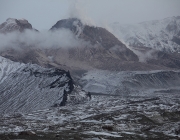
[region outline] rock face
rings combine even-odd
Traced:
[[[61,28],[69,29],[74,33],[77,35],[81,34],[83,26],[83,25],[79,19],[75,18],[71,18],[69,19],[59,20],[55,25],[54,24],[50,30],[57,30]]]
[[[31,29],[36,30],[34,29],[33,29],[31,24],[25,19],[19,19],[19,20],[17,19],[9,18],[5,21],[7,22],[2,23],[0,26],[0,33],[7,33],[15,31],[19,31],[21,32],[25,30],[26,29]]]
[[[178,17],[171,17],[161,20],[157,20],[144,22],[134,25],[120,25],[119,23],[115,23],[111,25],[113,32],[114,33],[115,33],[117,37],[123,39],[129,46],[136,47],[146,47],[153,48],[159,50],[164,50],[168,52],[179,52],[180,50],[179,36],[180,34],[180,16],[176,16]]]
[[[16,63],[2,57],[0,57],[0,114],[9,113],[19,112],[28,113],[36,110],[47,109],[53,106],[58,106],[65,105],[67,99],[67,95],[70,94],[74,87],[73,86],[73,82],[71,77],[69,73],[63,70],[55,69],[49,69],[43,68],[37,65],[29,64]]]

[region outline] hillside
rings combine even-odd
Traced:
[[[43,68],[37,65],[29,64],[25,64],[11,61],[5,58],[1,57],[0,58],[0,110],[0,114],[13,114],[14,112],[25,113],[29,113],[36,110],[47,109],[54,106],[60,106],[65,105],[67,98],[67,94],[71,93],[73,89],[73,82],[71,77],[69,73],[63,70],[55,69],[49,69]]]

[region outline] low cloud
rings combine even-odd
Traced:
[[[83,40],[78,38],[69,30],[65,29],[60,29],[62,30],[52,31],[46,31],[38,32],[30,30],[27,30],[23,32],[13,32],[5,34],[0,34],[0,39],[1,41],[0,46],[0,50],[11,48],[15,49],[19,49],[23,47],[23,46],[41,48],[47,49],[46,48],[52,49],[55,48],[68,48],[82,46],[89,44]]]

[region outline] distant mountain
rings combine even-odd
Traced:
[[[27,113],[37,110],[45,109],[49,108],[53,106],[60,106],[65,105],[67,99],[67,95],[71,93],[74,87],[73,86],[73,82],[71,77],[69,73],[63,70],[55,69],[51,69],[43,68],[37,65],[30,64],[26,64],[14,62],[2,57],[0,57],[0,114],[9,113],[20,112]]]
[[[115,34],[120,40],[118,40],[115,36],[105,29],[100,27],[94,27],[82,24],[80,20],[75,18],[70,19],[66,19],[58,21],[50,30],[54,31],[63,28],[71,30],[76,36],[76,37],[87,41],[94,45],[93,47],[89,47],[73,48],[65,51],[59,50],[55,50],[56,55],[53,55],[55,60],[60,62],[63,58],[71,59],[77,67],[79,63],[84,62],[84,64],[89,64],[89,65],[99,69],[114,70],[145,70],[152,69],[150,70],[159,69],[180,68],[180,62],[179,60],[180,56],[178,53],[172,54],[168,54],[167,51],[160,51],[162,50],[159,46],[159,49],[153,49],[157,46],[145,46],[148,41],[144,40],[144,45],[139,44],[135,41],[131,44],[125,41],[126,43],[130,45],[131,50],[125,45],[120,41],[124,39],[118,36],[119,35],[129,38],[133,40],[136,36],[135,37],[127,33],[132,32],[136,35],[135,31],[139,32],[144,31],[142,37],[145,38],[149,35],[143,35],[150,32],[146,32],[146,28],[154,29],[157,33],[158,34],[157,30],[155,30],[156,26],[160,26],[158,20],[156,24],[151,23],[142,23],[138,25],[139,28],[129,26],[123,28],[123,30],[119,24],[113,24]],[[177,32],[178,27],[173,27],[174,31],[170,31],[170,21],[169,21],[166,29],[169,34],[168,35],[179,33]],[[151,24],[154,28],[149,27]],[[140,27],[144,30],[139,30]],[[178,20],[178,17],[174,18]],[[168,22],[167,18],[165,21]],[[153,43],[153,39],[151,43]],[[166,40],[166,38],[163,39]]]
[[[155,49],[139,45],[140,46],[131,46],[130,49],[124,44],[119,40],[111,33],[104,28],[85,25],[77,18],[72,18],[68,19],[64,19],[59,21],[51,28],[49,32],[50,34],[54,32],[59,31],[56,33],[66,30],[72,31],[72,36],[78,41],[84,43],[79,43],[79,45],[71,47],[67,47],[59,46],[55,47],[47,46],[47,48],[38,48],[34,42],[33,46],[23,43],[19,43],[20,50],[11,48],[10,47],[4,50],[0,51],[0,55],[4,57],[12,60],[17,62],[37,64],[44,67],[53,67],[66,70],[70,70],[71,72],[78,71],[76,74],[85,70],[97,69],[108,70],[115,70],[122,71],[131,70],[135,71],[140,70],[151,70],[180,69],[180,55],[177,53],[169,53]],[[123,32],[117,31],[119,33]],[[72,40],[67,40],[70,42]]]
[[[94,68],[107,69],[123,69],[118,66],[119,64],[124,62],[124,61],[132,63],[133,62],[138,62],[138,57],[120,41],[112,34],[105,29],[100,27],[96,27],[85,25],[84,26],[79,19],[74,18],[70,19],[66,19],[58,21],[51,29],[52,32],[64,28],[71,31],[74,35],[77,40],[82,40],[86,42],[86,43],[79,45],[81,46],[67,48],[63,47],[58,47],[52,48],[50,47],[46,49],[38,48],[34,45],[33,47],[26,44],[18,44],[21,46],[27,46],[25,47],[21,47],[21,51],[9,48],[4,51],[0,51],[0,55],[14,61],[26,63],[31,62],[43,66],[48,67],[52,67],[50,66],[66,69],[90,69]],[[19,21],[15,19],[8,19],[5,23],[8,25],[10,24],[11,26],[6,26],[6,30],[10,31],[14,31],[15,29],[19,30],[19,26],[17,26],[16,22],[19,23]],[[33,27],[30,25],[29,30]],[[26,27],[25,25],[21,27]]]
[[[19,31],[21,32],[25,30],[26,29],[36,30],[37,31],[36,29],[33,29],[31,24],[25,19],[20,19],[8,18],[4,23],[0,24],[0,33],[6,33],[14,31]]]
[[[152,48],[158,50],[163,50],[167,52],[180,52],[180,16],[176,16],[178,17],[172,17],[166,18],[162,20],[158,20],[143,22],[138,24],[130,25],[122,25],[118,23],[111,24],[112,30],[113,33],[119,38],[123,40],[124,40],[125,43],[132,47],[147,47]]]

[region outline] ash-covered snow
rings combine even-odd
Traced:
[[[147,138],[151,139],[155,138],[168,139],[178,137],[180,136],[176,131],[180,122],[179,115],[179,105],[180,101],[179,98],[179,94],[174,95],[162,94],[158,94],[159,99],[155,99],[149,96],[144,97],[144,96],[136,98],[134,97],[122,98],[122,96],[115,96],[117,97],[109,96],[92,96],[92,99],[90,101],[77,104],[68,104],[64,107],[54,108],[43,110],[35,111],[30,114],[16,115],[7,115],[1,118],[0,125],[0,132],[13,132],[26,131],[31,130],[37,132],[53,133],[57,133],[63,136],[64,133],[71,133],[75,135],[79,134],[82,138],[85,135],[92,138],[102,137],[103,138],[121,137],[126,140],[129,136],[134,139],[143,138]],[[164,108],[159,107],[163,104]],[[70,134],[68,138],[72,138]],[[171,107],[173,103],[173,110]],[[166,100],[170,98],[170,100]]]
[[[15,72],[16,71],[20,68],[24,66],[24,64],[20,63],[14,63],[14,62],[9,60],[5,58],[0,56],[0,83],[2,83],[6,77],[7,76],[11,73]]]
[[[64,96],[65,92],[68,93],[72,92],[73,85],[71,77],[69,77],[67,72],[62,70],[55,69],[51,69],[43,68],[37,65],[29,64],[23,64],[11,61],[2,57],[0,57],[0,114],[2,115],[7,113],[7,114],[31,112],[36,110],[50,108],[50,107],[59,105],[63,104],[67,101],[66,100]]]
[[[96,93],[100,93],[111,94],[115,92],[116,87],[120,88],[121,86],[121,82],[125,76],[126,74],[123,72],[104,71],[100,70],[94,70],[86,73],[85,74],[78,82],[82,85],[84,90],[87,91]]]
[[[36,65],[16,63],[1,57],[0,58],[0,77],[1,81],[0,86],[0,110],[1,114],[0,125],[0,137],[5,135],[2,133],[18,133],[24,131],[34,131],[38,134],[43,135],[50,133],[60,134],[63,138],[70,139],[77,135],[81,138],[86,139],[98,138],[107,139],[117,138],[128,139],[147,139],[175,139],[180,137],[179,131],[180,117],[180,87],[180,71],[120,71],[122,72],[114,71],[94,70],[86,72],[79,80],[75,81],[81,86],[76,86],[72,93],[67,96],[67,105],[62,107],[57,106],[62,102],[64,91],[68,92],[70,88],[69,82],[70,78],[65,71],[57,71],[40,67]],[[92,92],[91,97],[87,98],[87,92]],[[51,106],[56,105],[56,107]]]
[[[155,91],[165,90],[174,89],[179,89],[180,83],[179,85],[180,79],[180,71],[163,71],[159,70],[151,71],[120,71],[122,72],[114,71],[93,70],[89,71],[83,75],[81,79],[78,82],[82,87],[85,91],[94,92],[92,93],[111,94],[115,94],[125,96],[130,96],[128,95],[131,91],[132,92],[137,95],[142,93],[143,92],[147,92],[147,94],[151,94]]]
[[[83,133],[88,134],[101,136],[102,135],[113,137],[123,137],[117,134],[113,134],[105,132],[100,132],[92,131],[88,131]]]
[[[78,81],[84,88],[88,82],[92,84],[96,82],[107,87],[105,94],[103,93],[91,95],[91,100],[83,101],[86,96],[87,91],[80,90],[80,87],[76,87],[74,92],[70,98],[74,96],[76,101],[69,99],[66,106],[61,107],[37,110],[30,113],[6,115],[2,116],[0,122],[0,132],[5,133],[24,131],[34,131],[45,137],[46,134],[54,133],[59,135],[63,138],[69,139],[76,137],[84,139],[117,139],[115,138],[124,139],[178,139],[180,136],[179,132],[180,116],[180,95],[179,93],[180,89],[176,88],[171,85],[168,85],[167,81],[172,81],[173,78],[178,83],[179,83],[177,75],[179,71],[173,72],[175,71],[166,71],[137,72],[120,72],[98,71],[89,71]],[[129,81],[133,79],[140,82],[141,87],[137,89],[134,89],[130,86],[122,90],[117,90],[118,86],[122,87],[124,81]],[[159,86],[153,86],[164,81],[164,86],[169,86],[167,90],[160,85]],[[150,81],[155,83],[151,86],[151,90],[146,88],[146,84],[150,84]],[[146,78],[147,83],[141,80],[141,77]],[[115,94],[112,92],[107,92],[110,90],[116,90]],[[128,96],[123,95],[128,92]],[[107,82],[109,78],[110,82],[108,84]],[[123,90],[127,91],[122,94]],[[166,78],[162,76],[165,74]]]

